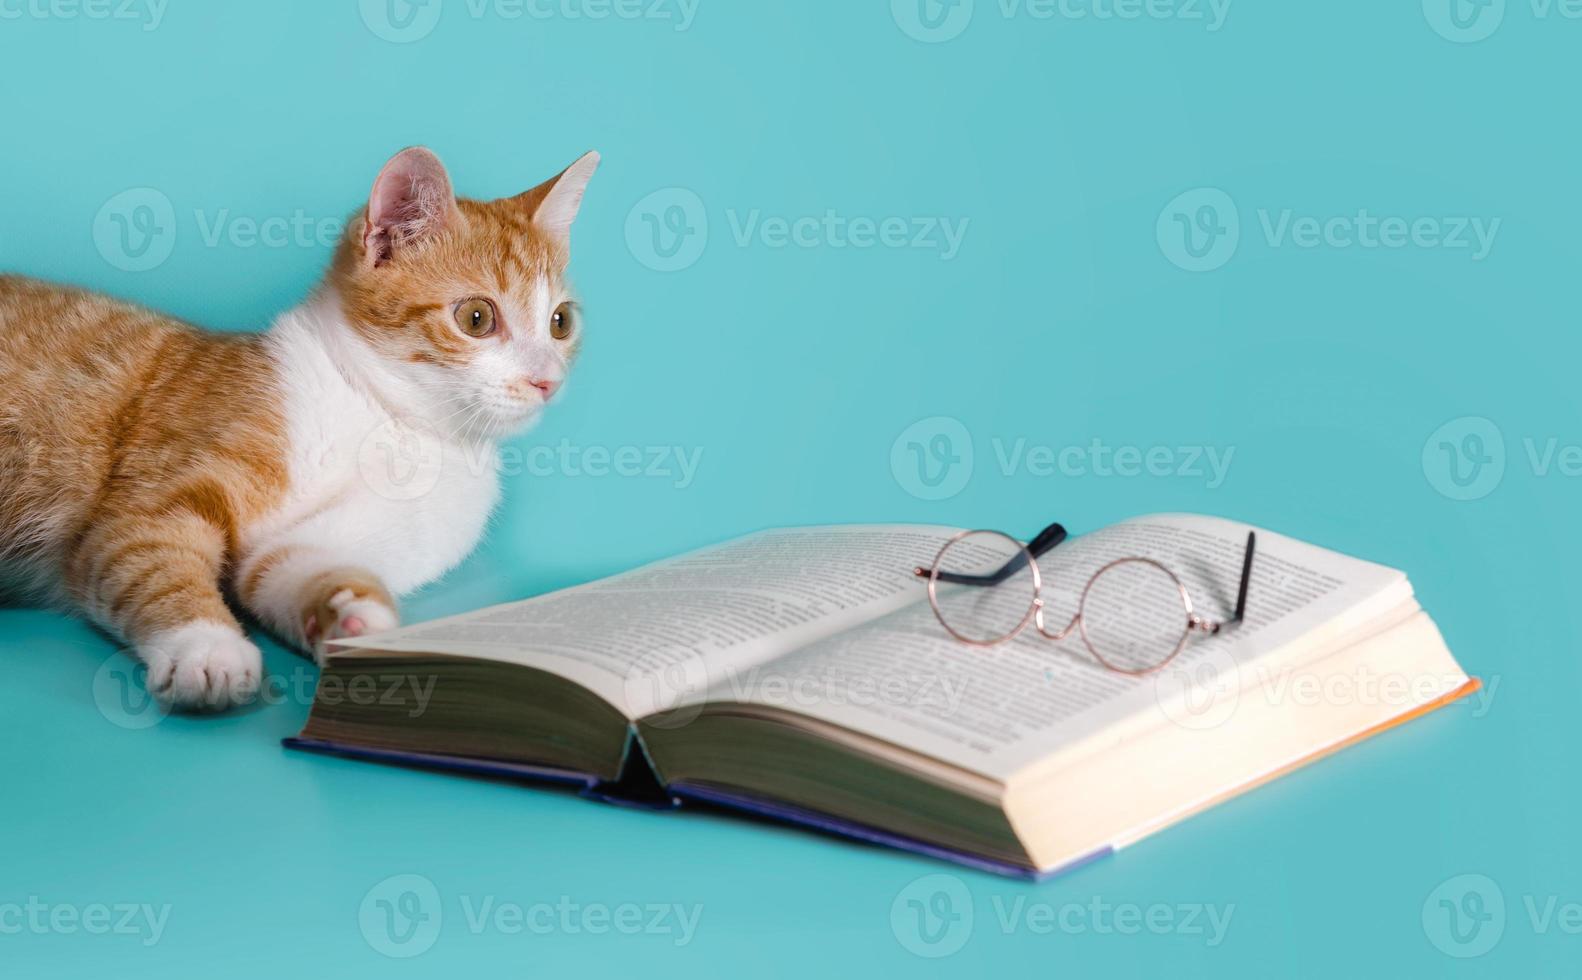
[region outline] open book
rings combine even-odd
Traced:
[[[328,658],[308,723],[292,746],[377,759],[578,783],[602,798],[727,805],[1009,873],[1042,875],[1104,854],[1305,762],[1475,690],[1399,572],[1260,530],[1244,623],[1214,636],[1195,635],[1166,669],[1139,678],[1105,670],[1074,637],[1056,644],[1031,631],[993,649],[960,644],[940,628],[913,568],[928,565],[955,528],[883,524],[770,530],[575,588],[354,641]],[[1162,515],[1135,519],[1072,539],[1040,559],[1051,624],[1064,625],[1089,574],[1113,558],[1138,554],[1164,561],[1182,577],[1201,613],[1224,620],[1235,599],[1247,526],[1205,516]]]

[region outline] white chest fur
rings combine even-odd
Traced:
[[[244,547],[261,552],[283,547],[334,550],[339,561],[375,572],[394,593],[406,593],[453,568],[474,548],[499,497],[496,449],[489,444],[460,444],[441,437],[421,420],[403,417],[358,380],[374,355],[349,336],[349,330],[326,319],[338,314],[333,297],[321,297],[283,316],[271,331],[271,349],[277,366],[288,441],[289,490],[277,509],[245,532]]]

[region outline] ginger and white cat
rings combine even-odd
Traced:
[[[394,156],[377,177],[367,207],[351,221],[323,284],[306,303],[283,314],[265,334],[214,334],[99,296],[16,277],[0,276],[0,584],[73,608],[132,645],[147,665],[149,690],[177,707],[217,709],[250,700],[262,679],[261,657],[226,604],[227,592],[282,638],[322,660],[326,642],[397,625],[396,597],[438,577],[472,551],[499,496],[492,447],[534,420],[563,383],[580,343],[578,309],[566,283],[570,229],[599,157],[589,152],[556,177],[519,196],[487,202],[457,199],[442,163],[427,149],[411,148]],[[430,464],[417,493],[392,493],[368,480],[369,439],[416,440]]]

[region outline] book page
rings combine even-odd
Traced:
[[[717,682],[708,692],[709,699],[775,706],[828,721],[996,779],[1006,779],[1023,766],[1145,710],[1160,714],[1164,698],[1178,696],[1195,666],[1230,663],[1233,670],[1323,627],[1384,615],[1411,597],[1403,573],[1260,530],[1245,622],[1213,636],[1195,633],[1166,671],[1137,678],[1102,668],[1077,634],[1055,643],[1029,627],[1015,641],[988,648],[967,645],[948,637],[926,601],[902,606],[882,617]],[[1081,590],[1093,572],[1118,557],[1143,556],[1161,560],[1181,577],[1199,614],[1218,620],[1228,619],[1234,605],[1248,526],[1213,518],[1173,515],[1133,520],[1065,542],[1041,558],[1048,627],[1057,631],[1074,617]]]
[[[634,719],[702,696],[716,679],[749,673],[754,666],[922,599],[911,568],[928,564],[954,529],[928,526],[886,525],[776,529],[666,560],[599,581],[518,602],[388,632],[347,645],[349,649],[461,655],[529,666],[560,674],[589,688]]]

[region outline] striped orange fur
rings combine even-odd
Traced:
[[[355,217],[316,296],[262,334],[215,334],[109,298],[14,276],[0,276],[0,589],[78,611],[134,648],[149,664],[149,688],[177,706],[217,708],[250,699],[261,678],[261,662],[227,601],[236,599],[290,644],[323,655],[325,642],[396,623],[393,594],[438,575],[471,549],[496,495],[492,480],[452,480],[413,504],[377,495],[348,468],[377,426],[406,427],[438,440],[443,449],[488,444],[531,418],[560,384],[580,342],[580,332],[565,337],[569,227],[597,158],[592,156],[525,195],[488,202],[455,199],[439,160],[420,148],[397,155],[383,172],[367,207]],[[498,328],[484,338],[464,332],[457,304],[482,297],[496,313]],[[447,421],[467,397],[478,425],[462,431]],[[335,416],[315,420],[316,405]]]

